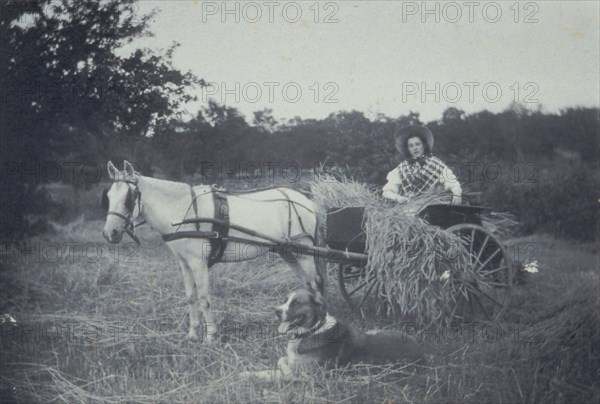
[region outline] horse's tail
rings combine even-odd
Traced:
[[[314,255],[315,265],[315,269],[317,273],[317,284],[318,290],[325,298],[326,294],[326,290],[328,274],[327,269],[327,262],[325,258],[316,254]],[[325,234],[325,224],[322,219],[320,214],[316,212],[316,221],[314,241],[315,246],[322,247],[326,247]]]

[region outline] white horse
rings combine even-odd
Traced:
[[[109,160],[108,173],[113,182],[105,191],[102,198],[102,205],[108,212],[103,234],[109,243],[120,243],[125,231],[138,241],[134,234],[134,221],[144,221],[165,238],[168,247],[178,259],[183,277],[190,317],[189,339],[198,340],[197,328],[200,324],[200,310],[204,315],[206,343],[212,342],[215,328],[210,310],[209,281],[209,258],[215,256],[215,245],[221,242],[220,235],[214,234],[213,222],[194,223],[194,218],[213,219],[217,217],[214,200],[215,189],[210,186],[191,186],[187,184],[140,176],[129,162],[124,161],[124,171],[119,171]],[[230,224],[226,247],[218,256],[218,262],[237,262],[254,259],[270,250],[278,251],[302,281],[323,293],[325,273],[315,256],[286,253],[285,248],[272,248],[273,240],[292,240],[297,243],[311,245],[323,243],[313,203],[301,193],[286,188],[273,188],[265,190],[241,194],[222,192],[227,198]],[[237,229],[241,227],[255,230],[260,236],[247,234]],[[173,227],[173,223],[180,223],[187,219],[193,221]],[[216,237],[211,244],[208,238],[211,234]],[[205,233],[207,237],[198,237]]]

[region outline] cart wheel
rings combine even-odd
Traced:
[[[375,279],[374,275],[367,276],[367,272],[365,268],[348,265],[344,264],[340,264],[338,270],[338,282],[341,294],[351,309],[359,313],[363,313],[362,309],[370,302],[369,297],[373,298],[374,293]]]
[[[511,293],[513,272],[512,263],[504,247],[494,235],[479,225],[469,224],[460,224],[451,227],[446,230],[460,238],[470,257],[468,265],[462,272],[453,275],[453,284],[456,289],[455,299],[448,318],[448,323],[458,320],[462,321],[478,319],[493,321],[497,320],[507,307]]]

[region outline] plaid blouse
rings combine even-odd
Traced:
[[[390,191],[406,197],[414,197],[423,194],[437,184],[441,184],[445,189],[451,192],[455,195],[461,195],[462,192],[460,184],[453,172],[438,158],[432,155],[427,155],[421,158],[405,160],[387,175],[387,184],[383,187],[383,191]]]

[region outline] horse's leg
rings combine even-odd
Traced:
[[[317,276],[321,283],[321,287],[322,288],[318,289],[325,299],[327,290],[328,279],[328,271],[327,262],[325,258],[316,254],[312,258],[314,263]],[[318,247],[326,247],[326,242],[325,231],[324,226],[321,225],[318,215],[316,217],[316,227],[314,245]]]
[[[216,331],[216,329],[210,308],[210,287],[209,280],[208,265],[206,261],[201,259],[194,259],[189,262],[195,282],[196,290],[197,302],[199,310],[203,312],[204,318],[204,332],[206,336],[205,342],[209,344],[213,342],[213,335]]]
[[[190,325],[189,326],[189,330],[187,338],[195,341],[199,339],[197,333],[197,328],[200,324],[200,318],[197,306],[197,299],[195,283],[192,272],[185,260],[179,258],[179,264],[181,268],[183,276],[186,299],[186,303],[188,308]]]
[[[281,254],[282,257],[288,264],[296,274],[306,285],[310,285],[314,290],[320,292],[323,296],[325,292],[325,281],[321,266],[317,264],[317,260],[311,255],[304,255],[289,251],[285,251]]]

